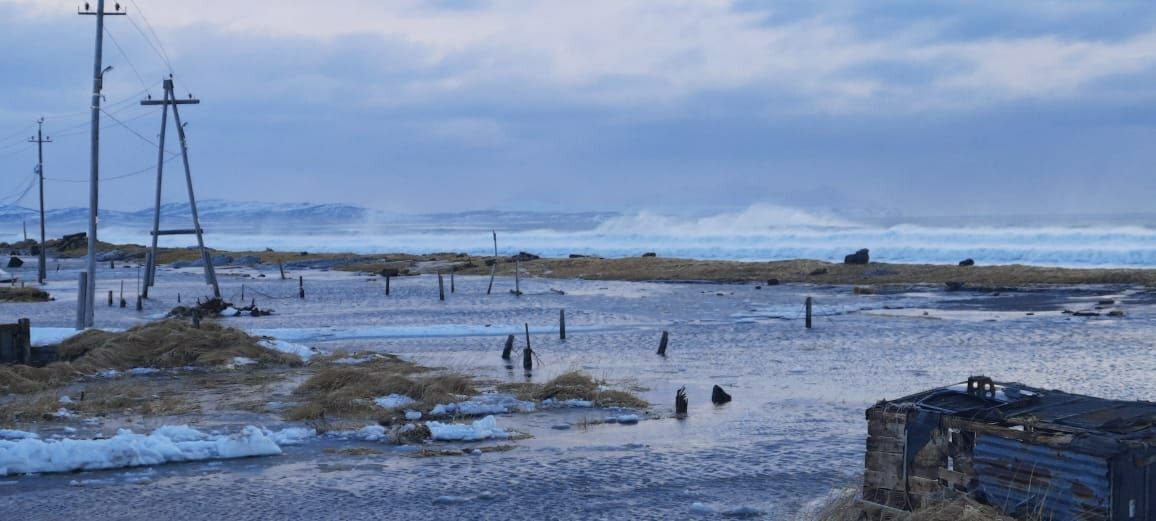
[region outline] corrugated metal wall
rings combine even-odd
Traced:
[[[989,503],[1010,513],[1019,508],[1033,509],[1042,506],[1045,519],[1056,521],[1109,521],[1111,489],[1108,462],[1103,459],[1066,450],[1031,444],[990,435],[978,435],[974,452],[975,474],[979,482],[979,489],[986,497]]]

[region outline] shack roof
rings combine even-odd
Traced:
[[[969,384],[965,382],[918,393],[895,400],[879,402],[875,407],[909,407],[962,419],[1005,427],[1010,430],[1035,432],[1065,436],[1070,441],[1063,444],[1102,456],[1111,456],[1132,448],[1142,448],[1149,452],[1148,446],[1156,445],[1156,402],[1113,400],[1034,387],[1012,382],[994,382],[985,391],[969,390]]]

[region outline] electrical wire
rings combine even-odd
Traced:
[[[118,180],[145,174],[154,171],[157,165],[153,164],[127,173],[111,176],[101,177],[100,182]],[[45,177],[46,181],[60,182],[65,183],[88,183],[90,179],[77,179],[59,178]],[[171,153],[162,163],[165,164],[181,156],[178,154]]]
[[[143,11],[134,0],[130,0],[136,11],[135,12],[140,14],[141,19],[145,24],[154,38],[150,39],[135,21],[131,15],[126,17],[141,35],[147,43],[166,65],[170,73],[173,73],[173,68],[163,44],[145,15]],[[155,39],[155,46],[152,39]]]
[[[103,30],[133,72],[143,88],[147,91],[149,88],[144,79],[135,65],[121,46],[107,25]]]

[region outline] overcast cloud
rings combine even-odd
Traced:
[[[1141,1],[940,2],[591,0],[580,2],[494,0],[275,2],[128,0],[129,17],[109,18],[104,62],[115,67],[104,87],[110,112],[141,136],[105,118],[103,172],[110,178],[155,164],[155,150],[141,138],[156,139],[160,113],[133,106],[147,85],[155,97],[170,62],[181,96],[191,91],[204,102],[185,109],[198,196],[241,200],[343,202],[387,210],[414,212],[494,208],[706,211],[765,203],[916,215],[1123,212],[1149,211],[1155,190],[1156,7]],[[0,199],[16,189],[33,170],[35,150],[20,143],[37,117],[47,114],[46,130],[61,137],[46,149],[49,178],[81,180],[87,176],[86,108],[92,64],[93,18],[75,15],[77,0],[1,0],[0,16]],[[152,182],[148,175],[108,180],[102,195],[107,207],[138,208],[150,205]],[[84,205],[87,195],[85,183],[50,182],[49,206]],[[179,197],[176,181],[165,199]],[[162,44],[150,44],[150,26]]]

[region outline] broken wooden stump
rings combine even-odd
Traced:
[[[716,405],[720,405],[731,402],[733,398],[718,385],[714,385],[712,391],[712,402]]]
[[[138,296],[136,304],[136,310],[139,311],[143,311],[143,301],[142,296],[138,294]]]
[[[812,328],[812,297],[808,296],[805,301],[805,328],[810,329]]]
[[[282,262],[278,262],[278,267],[280,272],[280,276],[281,280],[286,280],[286,277],[283,264]]]
[[[109,307],[113,307],[113,292],[114,291],[110,290],[108,292],[108,296],[107,303]]]
[[[299,276],[299,298],[304,300],[305,296],[305,292],[303,284],[303,276]]]
[[[507,338],[505,342],[504,348],[502,352],[502,359],[506,360],[510,360],[513,346],[515,340],[515,336],[511,334]]]
[[[528,330],[528,323],[524,324],[525,330],[526,345],[523,351],[523,367],[526,371],[530,371],[533,365],[532,360],[533,352],[531,347],[529,331]]]
[[[562,309],[560,310],[559,325],[559,330],[560,340],[565,340],[566,338],[565,312],[566,310]]]
[[[391,277],[387,275],[385,278],[385,294],[386,296],[390,296],[390,285]]]
[[[445,301],[445,296],[444,281],[441,272],[438,272],[437,274],[439,293],[439,301]]]
[[[688,399],[685,386],[678,388],[676,393],[675,406],[675,412],[678,417],[685,417],[688,413]]]
[[[456,267],[451,267],[450,280],[450,290],[451,294],[456,293],[455,281],[455,277]]]
[[[662,356],[666,356],[666,352],[669,338],[669,334],[667,331],[663,331],[662,334],[657,352],[658,355]]]

